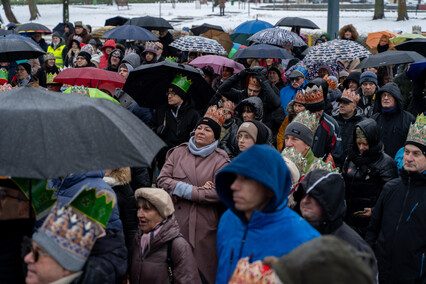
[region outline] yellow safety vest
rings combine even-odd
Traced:
[[[47,51],[48,52],[53,53],[55,58],[55,65],[59,68],[63,68],[64,63],[63,62],[62,52],[65,47],[65,45],[62,45],[58,47],[54,50],[52,46],[50,45],[49,44]]]

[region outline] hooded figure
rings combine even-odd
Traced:
[[[141,55],[142,66],[143,64],[147,64],[156,63],[157,61],[157,55],[155,47],[155,43],[147,43],[145,48]]]
[[[349,24],[342,27],[339,31],[339,38],[343,40],[348,40],[357,41],[359,36],[357,31],[355,27],[353,25]],[[350,37],[348,32],[352,33],[351,34]]]
[[[108,66],[109,58],[109,54],[113,51],[112,50],[115,50],[116,48],[115,40],[109,39],[104,44],[101,49],[102,53],[103,53],[101,57],[100,58],[99,67],[100,69],[105,68]],[[111,52],[110,53],[108,53],[104,50],[107,48],[111,48]]]
[[[290,173],[283,159],[277,150],[267,145],[254,145],[242,153],[216,175],[216,190],[222,202],[229,208],[223,215],[220,221],[217,236],[217,251],[219,262],[216,278],[216,283],[227,283],[232,275],[238,260],[244,257],[249,257],[253,261],[260,260],[267,256],[282,256],[303,243],[317,237],[319,233],[287,206],[287,198],[292,183]],[[242,176],[254,186],[270,197],[260,212],[255,208],[249,220],[244,211],[236,208],[234,184]]]
[[[112,71],[114,72],[118,72],[118,69],[124,56],[123,57],[123,53],[120,49],[116,48],[118,49],[114,49],[110,54],[108,58],[108,65],[104,70]],[[118,63],[114,62],[112,62],[113,58],[114,56],[115,58],[114,60],[118,59]]]
[[[135,53],[130,53],[126,55],[125,55],[122,61],[122,63],[126,63],[130,64],[133,68],[134,69],[140,66],[141,62],[141,59],[139,55]]]

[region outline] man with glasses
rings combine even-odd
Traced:
[[[289,102],[295,99],[296,95],[299,90],[301,90],[307,85],[308,81],[306,77],[308,73],[308,69],[306,67],[300,66],[299,66],[292,71],[289,77],[290,81],[290,84],[282,89],[281,88],[280,94],[281,104],[284,109],[285,115],[287,115],[286,108]]]

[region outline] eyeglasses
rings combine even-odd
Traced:
[[[18,196],[15,196],[7,194],[7,192],[5,188],[1,188],[0,186],[0,200],[3,201],[7,198],[15,199],[21,201],[28,201],[28,199]]]
[[[86,60],[86,58],[82,57],[77,57],[76,60]]]
[[[23,72],[21,71],[26,71],[26,69],[24,68],[17,68],[18,73],[19,71]]]
[[[298,81],[302,79],[302,77],[298,77],[294,78],[290,78],[291,83],[293,81]]]
[[[166,95],[169,96],[169,95],[172,96],[178,95],[174,92],[167,92]]]
[[[22,258],[25,258],[26,255],[31,252],[32,254],[34,263],[38,262],[40,255],[43,256],[50,256],[49,254],[40,250],[40,248],[34,248],[32,244],[32,239],[26,236],[24,236],[21,248],[21,254]]]

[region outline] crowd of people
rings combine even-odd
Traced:
[[[357,62],[341,62],[342,68],[339,72],[322,63],[314,73],[303,61],[303,48],[284,45],[294,57],[290,60],[275,58],[239,59],[245,70],[223,66],[218,75],[210,65],[196,69],[215,93],[204,108],[196,108],[192,100],[195,81],[178,72],[169,83],[168,92],[157,96],[167,96],[167,103],[155,109],[122,98],[129,98],[124,89],[102,90],[119,102],[152,129],[168,145],[157,154],[151,167],[103,169],[44,180],[33,180],[33,189],[39,185],[42,190],[28,198],[28,183],[23,179],[4,177],[0,179],[0,283],[336,283],[426,283],[426,124],[425,111],[426,69],[420,70],[415,79],[408,79],[406,65],[356,69]],[[29,85],[58,93],[69,87],[53,80],[65,68],[95,67],[118,73],[126,80],[139,66],[168,61],[189,65],[196,58],[206,54],[199,52],[184,52],[170,46],[176,36],[166,29],[159,29],[159,41],[149,42],[92,39],[90,26],[79,21],[65,24],[64,34],[56,32],[44,37],[39,33],[32,33],[32,39],[47,53],[40,58],[0,63],[1,91]],[[53,192],[57,202],[48,214],[34,217],[34,210],[45,197],[44,191]],[[352,24],[340,28],[340,40],[358,41],[358,33]],[[374,55],[391,49],[389,38],[385,34],[371,51]],[[324,33],[313,44],[319,45],[331,40],[330,35]],[[179,36],[188,36],[191,30],[184,28]],[[83,210],[91,206],[97,210]]]

